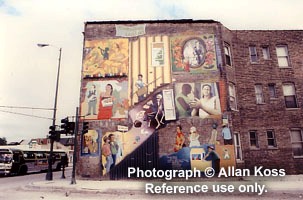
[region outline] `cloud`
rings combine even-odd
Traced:
[[[20,11],[18,11],[15,7],[8,5],[6,1],[4,0],[0,0],[0,12],[2,12],[8,15],[15,16],[19,16],[21,15]]]
[[[236,0],[232,1],[218,0],[127,0],[113,0],[109,1],[101,0],[25,0],[0,0],[0,51],[0,105],[39,107],[53,108],[54,104],[55,85],[56,79],[59,53],[58,48],[51,47],[37,48],[36,43],[49,43],[58,47],[62,47],[62,54],[58,100],[57,123],[60,123],[60,119],[69,116],[75,115],[76,108],[79,104],[80,83],[82,60],[82,55],[84,22],[91,21],[148,20],[171,19],[213,19],[220,22],[229,29],[302,29],[303,8],[303,1],[299,0],[286,1],[282,0],[260,0],[250,1]],[[0,113],[0,137],[7,136],[9,141],[23,139],[29,139],[33,137],[45,137],[52,120],[33,118],[5,113]],[[46,112],[30,111],[30,113],[52,118],[52,112]],[[23,110],[13,110],[18,113]]]

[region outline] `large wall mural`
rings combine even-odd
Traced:
[[[177,94],[175,97],[175,102],[178,115],[179,118],[192,117],[197,116],[201,118],[215,118],[221,116],[221,108],[219,90],[219,84],[214,82],[209,83],[175,83],[175,94]]]
[[[200,36],[180,36],[172,37],[170,41],[171,48],[172,70],[174,72],[189,72],[194,74],[198,73],[202,73],[206,71],[213,70],[217,70],[216,56],[214,35],[204,35]]]
[[[128,59],[129,55],[128,44],[128,39],[118,38],[120,39],[97,40],[89,41],[85,41],[85,46],[83,64],[83,72],[84,78],[89,77],[100,77],[123,76],[127,76],[128,72]]]
[[[86,119],[100,120],[107,119],[123,119],[127,118],[128,114],[129,103],[128,96],[128,81],[106,80],[108,81],[93,81],[87,82],[85,88],[86,92],[85,94],[85,98],[81,105],[81,115],[86,117],[84,118]]]
[[[128,124],[122,132],[118,127],[110,126],[106,127],[106,131],[102,130],[102,124],[95,126],[96,130],[90,130],[85,134],[81,135],[81,156],[101,156],[102,175],[107,173],[142,144],[157,130],[167,127],[168,123],[179,120],[178,124],[182,124],[183,118],[201,118],[197,121],[209,118],[215,122],[222,120],[222,112],[226,109],[224,92],[226,87],[221,83],[218,71],[218,67],[216,53],[215,36],[211,34],[186,36],[182,35],[171,37],[167,36],[165,40],[154,41],[148,39],[138,43],[123,38],[85,41],[84,47],[83,70],[84,81],[82,91],[80,111],[80,116],[85,116],[85,120],[115,120],[115,123],[119,123],[120,119],[127,119]],[[214,149],[220,160],[221,167],[234,165],[234,158],[233,145],[225,146],[219,144],[217,138],[217,126],[214,122],[215,126],[208,134],[203,134],[197,131],[199,127],[191,127],[189,133],[181,132],[182,126],[175,137],[171,137],[172,145],[166,153],[160,155],[160,164],[162,169],[191,169],[196,168],[202,171],[207,167],[211,166],[215,167],[214,159],[206,159],[207,155]],[[162,90],[155,83],[152,89],[148,89],[145,96],[130,109],[129,98],[131,90],[139,72],[152,81],[158,77],[166,76],[169,70],[170,75],[166,83],[170,84]],[[144,70],[150,66],[141,65],[145,59],[148,64],[154,67],[152,71]],[[181,74],[176,83],[172,83],[173,78]],[[188,81],[195,76],[194,82]],[[203,73],[203,78],[196,76]],[[148,56],[142,60],[140,56]],[[209,149],[210,144],[213,149]],[[155,74],[150,76],[151,72]],[[129,64],[131,63],[131,70]]]

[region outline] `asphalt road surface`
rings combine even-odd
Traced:
[[[52,190],[48,191],[44,189],[43,190],[35,189],[31,189],[24,187],[32,182],[38,182],[45,181],[45,173],[32,174],[23,176],[1,177],[0,180],[0,200],[20,200],[18,199],[27,200],[76,200],[111,199],[109,200],[118,199],[172,199],[176,200],[195,199],[209,199],[213,200],[218,199],[222,200],[225,199],[231,200],[234,199],[238,200],[249,199],[262,199],[266,200],[273,199],[299,199],[303,200],[303,191],[280,191],[267,193],[261,196],[256,195],[242,194],[222,194],[208,193],[187,195],[185,194],[161,195],[147,195],[142,192],[136,192],[120,193],[117,191],[115,192],[101,193],[97,191],[93,192],[80,192],[74,192],[64,191],[64,189],[56,191]],[[61,178],[61,172],[53,172],[53,181],[57,180]],[[65,174],[67,180],[71,180],[71,169],[72,168],[68,167]]]

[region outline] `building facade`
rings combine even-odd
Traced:
[[[196,168],[202,171],[209,166],[214,167],[214,161],[205,159],[210,147],[214,148],[220,158],[220,167],[234,166],[238,168],[253,169],[254,166],[264,166],[264,168],[284,168],[287,174],[297,174],[303,172],[300,167],[303,163],[303,143],[302,139],[303,115],[302,108],[303,100],[302,41],[303,31],[238,31],[230,30],[218,22],[211,20],[164,20],[160,21],[127,21],[89,22],[85,23],[83,50],[83,61],[80,100],[80,122],[89,122],[89,132],[79,134],[77,172],[78,176],[95,178],[109,175],[113,178],[125,177],[124,171],[130,166],[145,169],[191,169]]]

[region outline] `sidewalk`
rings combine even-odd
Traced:
[[[128,194],[132,194],[136,193],[145,194],[146,184],[153,184],[158,186],[162,186],[164,184],[174,186],[184,186],[207,185],[211,192],[213,185],[232,185],[236,188],[243,187],[250,185],[256,189],[261,189],[261,186],[265,185],[263,192],[286,192],[292,192],[298,191],[303,194],[303,175],[290,175],[283,177],[246,177],[241,180],[231,179],[218,179],[220,178],[212,179],[201,179],[192,181],[180,181],[150,180],[104,180],[100,181],[92,180],[76,180],[76,184],[71,184],[71,179],[61,179],[50,181],[46,181],[32,182],[26,185],[24,189],[28,190],[51,191],[65,191],[79,193],[100,193],[109,194],[113,193]],[[252,191],[257,193],[260,191]]]

